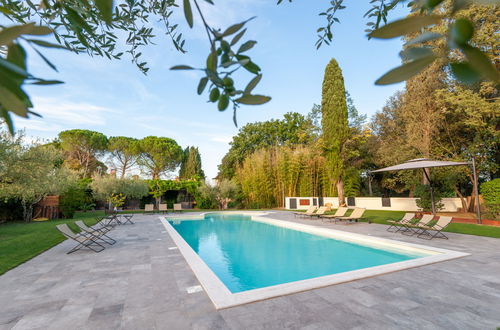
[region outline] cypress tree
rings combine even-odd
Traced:
[[[344,81],[341,70],[336,60],[332,59],[326,67],[322,88],[322,120],[323,142],[323,151],[326,162],[326,167],[329,179],[331,185],[336,185],[339,201],[339,205],[345,205],[344,190],[344,184],[343,179],[345,170],[343,162],[343,156],[344,146],[349,136],[348,117],[348,111],[345,93]]]
[[[202,180],[206,178],[202,169],[201,158],[199,151],[197,147],[187,147],[184,151],[183,158],[180,169],[179,173],[179,177],[181,180],[188,179],[192,179],[198,175]]]

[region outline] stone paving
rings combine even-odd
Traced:
[[[325,224],[317,220],[295,220],[290,212],[273,211],[270,217],[411,242],[424,244],[472,253],[468,257],[308,291],[217,311],[204,291],[188,290],[200,284],[178,250],[155,215],[134,215],[135,224],[119,226],[110,233],[119,242],[98,254],[88,251],[81,251],[68,255],[64,254],[73,246],[73,242],[66,241],[0,277],[0,329],[420,329],[495,329],[500,326],[500,239],[454,234],[449,234],[450,240],[423,241],[417,238],[385,232],[386,226],[364,223],[349,225]]]

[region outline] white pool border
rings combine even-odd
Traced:
[[[251,216],[252,220],[320,236],[350,241],[365,244],[403,249],[416,252],[423,250],[427,253],[432,253],[432,255],[415,259],[340,273],[282,284],[232,294],[229,290],[217,276],[170,224],[165,217],[159,217],[162,223],[198,279],[200,283],[217,309],[222,309],[262,300],[337,284],[388,273],[454,259],[470,255],[471,254],[416,244],[403,242],[382,238],[353,233],[327,228],[323,228],[310,225],[268,218],[265,212],[226,212],[222,214],[242,214]],[[205,213],[194,216],[181,215],[182,220],[203,220]],[[175,221],[176,216],[167,218]]]

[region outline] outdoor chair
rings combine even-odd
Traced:
[[[121,225],[122,223],[119,219],[117,214],[115,213],[113,213],[103,218],[100,223],[103,226],[109,227],[113,227],[117,225]]]
[[[159,204],[158,210],[160,211],[158,212],[168,213],[168,208],[167,204]]]
[[[365,208],[355,208],[351,214],[352,215],[346,216],[338,216],[334,218],[335,223],[338,221],[346,221],[346,223],[358,222],[358,220],[362,219],[363,215],[366,210]]]
[[[324,214],[328,209],[329,208],[325,206],[321,206],[321,208],[320,206],[316,212],[309,215],[307,215],[311,218],[314,217],[318,217],[318,218],[323,215],[324,215]]]
[[[411,222],[403,225],[405,228],[402,233],[409,236],[421,234],[420,233],[422,229],[419,227],[427,225],[432,221],[433,221],[434,215],[432,214],[424,214],[421,219],[415,222]]]
[[[300,216],[309,216],[313,214],[314,214],[317,209],[317,207],[315,206],[309,206],[309,208],[304,212],[294,212],[295,217]]]
[[[153,213],[154,211],[154,204],[145,204],[144,212],[146,213],[150,212]]]
[[[120,214],[120,217],[126,220],[124,222],[120,222],[120,224],[125,224],[130,223],[128,224],[133,224],[135,223],[131,220],[134,215],[132,214]]]
[[[177,204],[173,204],[173,211],[176,212],[181,212],[182,210],[182,204],[180,203],[175,203]]]
[[[75,233],[65,224],[59,224],[55,226],[64,236],[77,242],[78,244],[66,253],[68,254],[72,253],[85,247],[95,252],[99,252],[104,251],[105,247],[97,242],[94,236],[88,236],[80,235]]]
[[[390,225],[387,229],[387,231],[392,232],[391,228],[393,228],[397,229],[393,232],[397,232],[404,228],[405,223],[406,224],[410,224],[411,222],[415,217],[415,213],[405,213],[405,214],[402,219],[396,220],[388,220],[386,221],[390,223]]]
[[[330,221],[330,219],[333,219],[337,217],[344,216],[348,209],[347,207],[340,207],[336,210],[335,214],[331,215],[323,215],[319,216],[321,217],[323,221]]]
[[[448,216],[440,216],[438,220],[435,224],[431,225],[418,225],[421,230],[417,237],[422,238],[428,239],[439,238],[448,239],[448,237],[442,233],[442,229],[443,230],[451,223],[452,219],[452,217]],[[432,235],[430,231],[435,231],[434,235],[433,233]]]
[[[79,234],[86,236],[90,235],[94,237],[95,239],[111,245],[115,244],[117,242],[113,238],[109,237],[103,229],[98,229],[90,227],[87,226],[84,222],[79,220],[80,221],[75,221],[75,224],[83,231]]]

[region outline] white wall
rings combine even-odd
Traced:
[[[355,197],[355,206],[372,210],[387,210],[410,211],[420,211],[416,203],[416,198],[400,197],[390,197],[391,205],[390,207],[382,206],[382,197]],[[313,199],[319,200],[317,197],[285,197],[285,208],[290,210],[290,199],[295,198],[297,202],[297,208],[295,209],[303,210],[307,209],[310,205],[313,205]],[[456,212],[461,206],[460,198],[444,198],[440,201],[445,205],[441,211],[448,212]],[[333,208],[338,208],[338,197],[323,197],[323,206],[327,203],[331,203]],[[307,205],[300,205],[299,200],[309,200],[311,204]]]

